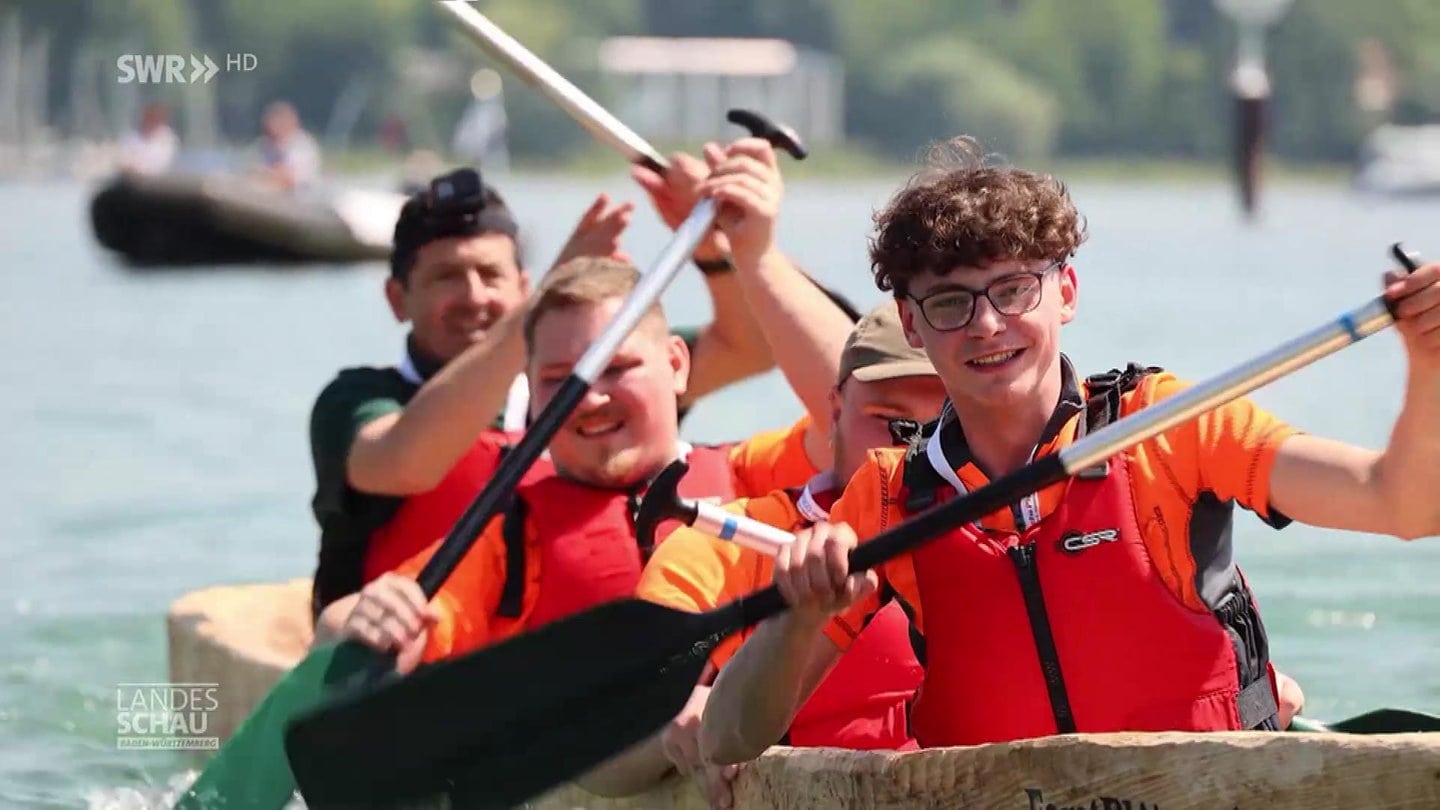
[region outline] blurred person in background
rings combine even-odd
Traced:
[[[285,191],[292,192],[312,185],[319,180],[322,163],[320,148],[317,142],[303,127],[295,109],[289,102],[277,101],[267,106],[262,117],[262,135],[259,145],[262,163],[261,175],[265,181]]]
[[[151,102],[144,106],[138,128],[127,133],[121,141],[120,168],[122,172],[145,175],[161,174],[169,171],[174,162],[180,141],[170,125],[169,107],[159,102]]]

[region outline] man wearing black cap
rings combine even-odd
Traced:
[[[397,321],[410,323],[405,350],[397,366],[346,368],[320,392],[310,418],[311,449],[318,487],[311,505],[322,532],[312,603],[314,610],[359,589],[368,577],[367,547],[373,534],[392,519],[407,497],[435,489],[487,431],[518,431],[524,428],[528,405],[521,323],[531,281],[521,259],[516,220],[502,198],[474,170],[463,169],[435,178],[427,190],[413,196],[403,208],[396,224],[386,298]],[[722,260],[724,239],[716,232],[695,252],[713,299],[714,323],[685,335],[695,366],[682,409],[701,395],[773,367],[771,352],[747,307],[740,285]],[[612,208],[601,194],[579,222],[556,264],[581,255],[613,255],[633,207],[628,203]],[[666,219],[679,204],[687,211],[700,180],[675,171],[663,181],[671,187],[645,187]]]

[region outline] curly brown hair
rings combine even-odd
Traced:
[[[1053,177],[1010,166],[992,164],[975,138],[963,136],[931,146],[923,167],[874,216],[876,232],[869,242],[872,271],[879,290],[893,290],[897,298],[908,295],[911,281],[923,274],[941,275],[956,267],[983,267],[993,262],[1009,260],[1059,260],[1069,257],[1087,238],[1086,227],[1063,183]]]

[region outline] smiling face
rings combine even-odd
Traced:
[[[963,137],[935,146],[924,165],[875,216],[877,229],[869,245],[873,274],[880,290],[892,290],[901,304],[903,324],[911,345],[923,346],[959,411],[992,412],[996,419],[1049,412],[1055,403],[1038,401],[1058,394],[1060,381],[1059,328],[1074,317],[1077,284],[1074,270],[1064,263],[1040,275],[1040,283],[1027,292],[1024,287],[1035,279],[1000,282],[1005,276],[1041,272],[1060,259],[1068,261],[1087,238],[1087,227],[1063,183],[1052,176],[998,163],[973,138]],[[967,296],[954,290],[990,290],[990,297],[977,296],[972,317]],[[1021,305],[1033,291],[1041,295],[1032,310]],[[927,301],[923,315],[919,301]]]
[[[900,301],[902,324],[912,345],[923,347],[957,405],[963,402],[984,410],[1027,408],[1039,398],[1047,398],[1060,372],[1060,329],[1074,317],[1078,286],[1074,269],[1067,264],[1048,269],[1052,262],[1008,260],[994,263],[982,268],[958,267],[943,275],[925,274],[912,278],[908,296]],[[944,326],[945,308],[955,306],[956,297],[946,291],[991,289],[991,293],[1006,309],[1020,309],[1013,296],[1024,287],[1022,280],[1041,272],[1033,310],[1005,315],[985,295],[974,296],[974,311],[965,325],[948,330],[936,329],[934,322]],[[927,301],[928,319],[919,301]]]
[[[689,371],[689,354],[682,339],[670,335],[662,314],[649,313],[627,338],[548,447],[556,468],[569,477],[594,486],[622,489],[648,479],[674,459],[678,443],[677,397],[684,393]],[[580,358],[595,343],[617,314],[623,299],[617,296],[594,303],[579,303],[546,310],[535,319],[528,349],[532,414],[538,414],[551,401]]]
[[[442,238],[425,244],[416,254],[414,263],[404,281],[391,277],[386,284],[386,297],[397,320],[411,323],[414,337],[421,350],[446,363],[483,338],[494,323],[523,303],[529,290],[528,275],[517,265],[515,243],[507,234],[487,233],[471,236]]]

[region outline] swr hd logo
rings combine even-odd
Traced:
[[[209,83],[222,68],[206,54],[188,56],[180,54],[124,54],[117,57],[116,64],[119,83],[157,84],[162,83]],[[229,53],[224,58],[226,72],[248,72],[256,69],[258,61],[253,53]]]

